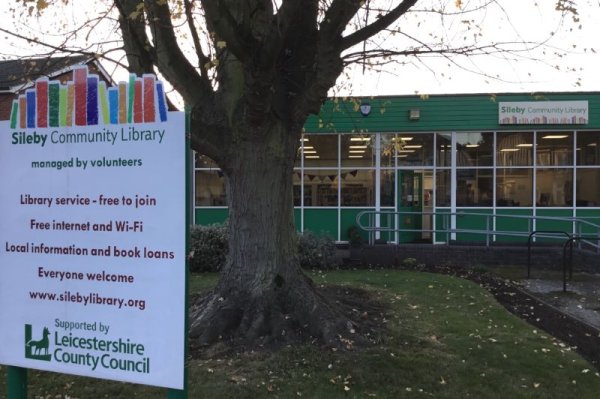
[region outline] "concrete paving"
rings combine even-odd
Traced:
[[[517,282],[525,291],[549,304],[574,317],[600,330],[600,274],[577,273],[573,276],[573,280],[567,282],[567,291],[563,293],[563,283],[562,279],[543,279],[537,278],[527,279],[523,279]]]

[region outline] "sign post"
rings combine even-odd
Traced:
[[[109,89],[84,67],[74,69],[74,81],[67,84],[41,79],[14,103],[10,121],[0,122],[0,301],[0,319],[4,325],[0,332],[0,364],[9,365],[9,397],[19,398],[26,394],[26,369],[30,368],[163,387],[186,394],[184,365],[186,348],[187,294],[186,236],[187,232],[186,160],[187,150],[184,113],[167,111],[163,87],[152,75],[136,76]]]

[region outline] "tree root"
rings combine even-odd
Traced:
[[[358,331],[359,317],[351,318],[346,315],[347,311],[339,301],[333,301],[321,294],[310,282],[306,281],[300,284],[295,284],[284,289],[275,289],[256,298],[235,290],[219,290],[218,288],[196,301],[190,312],[190,337],[196,340],[196,344],[206,346],[221,342],[228,342],[238,345],[254,347],[277,346],[295,342],[313,342],[337,349],[351,349],[355,343],[364,341],[364,336]]]

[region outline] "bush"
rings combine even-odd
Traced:
[[[194,273],[207,272],[219,272],[223,267],[225,263],[228,250],[228,236],[226,224],[215,224],[205,226],[195,225],[190,228],[190,246],[193,253],[189,263],[190,272]],[[337,267],[339,262],[336,256],[336,248],[334,240],[330,237],[325,235],[318,236],[309,231],[298,235],[299,262],[302,268],[307,269],[332,269]]]
[[[189,263],[190,272],[196,273],[201,272],[217,272],[221,270],[224,265],[228,251],[228,241],[227,224],[213,224],[205,226],[195,225],[190,228],[190,248],[193,253]]]
[[[323,270],[336,268],[338,265],[338,260],[336,257],[336,247],[333,238],[327,235],[318,236],[308,230],[303,233],[298,235],[299,259],[301,267],[305,269],[321,269]]]
[[[408,267],[414,267],[417,265],[417,261],[415,258],[407,257],[409,258],[405,258],[402,262],[403,266]]]

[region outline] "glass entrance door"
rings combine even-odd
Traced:
[[[399,218],[398,225],[400,229],[399,238],[399,243],[421,241],[421,232],[419,231],[422,227],[423,195],[423,174],[409,170],[399,170],[397,175],[399,180],[398,183],[398,201],[397,210],[399,213]]]

